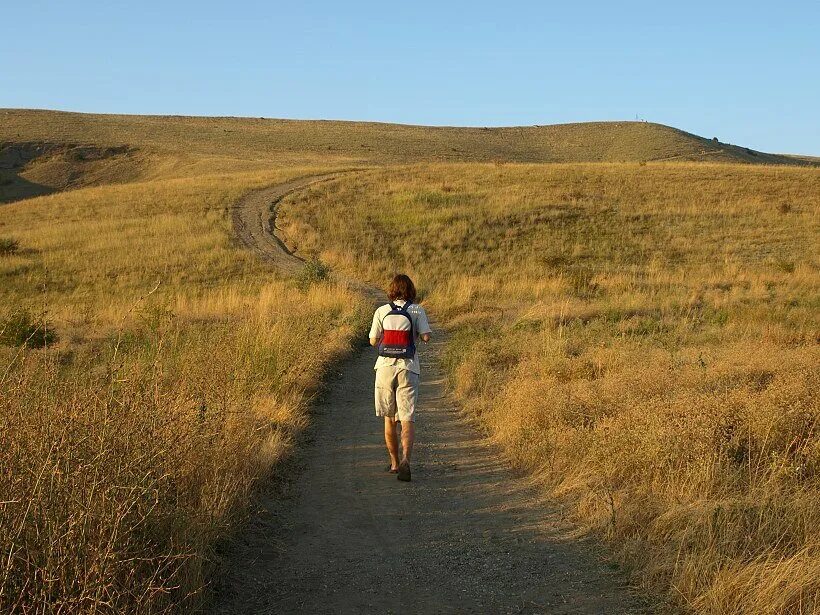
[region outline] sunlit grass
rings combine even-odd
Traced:
[[[650,160],[693,160],[780,164],[799,162],[788,157],[763,153],[697,136],[672,127],[646,122],[599,122],[517,127],[438,127],[362,122],[287,120],[264,118],[150,116],[85,114],[0,108],[0,143],[26,142],[77,143],[110,146],[126,145],[135,148],[136,160],[151,169],[157,169],[156,153],[173,154],[162,166],[164,173],[202,174],[201,167],[218,165],[224,170],[248,170],[248,164],[261,162],[296,165],[336,163],[397,163],[418,161],[635,162]]]
[[[805,168],[674,165],[422,165],[379,171],[315,187],[284,202],[279,221],[297,248],[377,284],[399,269],[415,277],[434,316],[451,330],[447,361],[453,389],[464,407],[505,449],[511,460],[569,503],[580,521],[609,539],[638,582],[666,601],[705,613],[811,613],[820,607],[820,437],[819,302],[820,172]]]
[[[0,207],[0,230],[14,237],[19,249],[0,257],[0,329],[22,312],[33,315],[30,327],[47,321],[57,336],[42,350],[0,346],[0,610],[28,612],[159,612],[191,609],[202,602],[208,577],[219,560],[214,551],[244,516],[254,485],[274,469],[307,421],[306,406],[327,363],[345,351],[362,314],[360,298],[329,280],[300,285],[284,278],[236,245],[231,233],[229,210],[244,192],[312,171],[300,168],[166,180],[84,189]]]

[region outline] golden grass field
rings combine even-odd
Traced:
[[[319,257],[340,271],[378,283],[399,268],[415,276],[437,322],[452,330],[448,360],[452,388],[464,407],[545,490],[565,501],[582,524],[604,535],[649,593],[698,613],[809,613],[818,606],[820,458],[818,387],[818,216],[820,173],[816,168],[644,161],[664,159],[787,163],[787,158],[746,151],[655,124],[627,123],[500,129],[429,128],[374,124],[247,119],[103,116],[0,109],[0,164],[7,198],[66,190],[0,206],[0,355],[0,611],[63,613],[187,611],[203,603],[220,545],[246,514],[255,484],[276,470],[307,420],[312,384],[332,359],[345,351],[366,317],[366,301],[330,280],[307,282],[285,278],[235,244],[228,210],[247,191],[303,175],[358,165],[369,170],[295,194],[283,203],[279,222],[300,254]],[[47,343],[45,348],[25,348],[17,329]],[[309,335],[327,340],[318,351],[299,343]],[[505,164],[507,160],[557,164]]]
[[[380,170],[319,186],[289,198],[281,205],[278,221],[297,248],[355,276],[376,281],[400,269],[417,279],[432,313],[451,331],[449,362],[451,385],[462,405],[503,446],[512,461],[535,476],[551,494],[567,501],[578,520],[605,536],[642,586],[671,604],[699,613],[813,613],[820,609],[820,402],[820,308],[818,261],[820,174],[816,169],[684,164],[425,165]]]
[[[346,350],[364,302],[344,289],[323,281],[303,290],[233,244],[226,210],[247,190],[306,173],[309,169],[293,169],[165,180],[83,189],[25,201],[0,207],[0,237],[11,235],[19,243],[17,253],[0,257],[0,323],[25,309],[38,321],[44,313],[57,332],[57,340],[45,351],[0,346],[0,525],[0,610],[46,613],[162,612],[172,607],[186,611],[202,602],[203,588],[215,560],[214,549],[245,512],[256,479],[267,474],[287,452],[306,420],[306,406],[318,375],[330,357]],[[307,352],[301,340],[314,335],[323,340],[322,348]]]

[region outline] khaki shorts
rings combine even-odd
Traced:
[[[419,383],[419,375],[413,372],[393,366],[383,366],[376,369],[375,390],[375,402],[376,416],[389,417],[399,421],[414,421],[415,409],[418,397]]]

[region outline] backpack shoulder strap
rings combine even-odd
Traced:
[[[412,305],[410,301],[405,301],[404,305],[400,306],[399,309],[403,315],[407,318],[410,324],[411,339],[414,339],[415,328],[412,316],[409,314],[408,309],[410,305]]]
[[[390,307],[391,311],[396,309],[396,307],[392,302],[388,302],[388,304],[385,304]],[[383,329],[383,327],[384,318],[387,314],[383,315],[380,319],[379,317],[379,322]],[[376,314],[377,319],[378,317],[378,312],[385,306],[381,306],[377,311]]]

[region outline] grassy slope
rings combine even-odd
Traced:
[[[316,254],[355,275],[381,282],[398,269],[414,275],[439,321],[453,329],[450,362],[454,388],[468,410],[504,445],[511,459],[543,481],[546,487],[574,504],[578,517],[613,540],[642,583],[676,603],[703,613],[812,613],[820,607],[820,512],[820,408],[815,392],[820,383],[818,340],[820,169],[663,163],[644,165],[423,165],[374,171],[293,196],[282,204],[278,222],[305,254]]]
[[[113,183],[0,207],[0,240],[10,236],[21,243],[17,254],[0,256],[0,317],[19,308],[48,311],[60,338],[48,352],[3,350],[0,404],[0,464],[15,470],[0,477],[4,501],[0,525],[0,544],[24,545],[28,560],[11,557],[2,571],[3,601],[22,596],[22,606],[46,609],[71,601],[73,610],[90,610],[105,602],[129,610],[163,609],[188,591],[198,601],[213,542],[230,529],[254,481],[272,466],[302,422],[308,381],[321,370],[326,357],[294,351],[301,336],[330,330],[329,353],[343,349],[354,315],[327,312],[327,290],[303,293],[231,244],[225,211],[244,190],[329,166],[428,159],[503,161],[694,159],[782,162],[716,144],[668,127],[632,122],[500,129],[433,128],[341,122],[298,122],[254,119],[103,116],[0,109],[0,144],[54,144],[56,149],[6,173],[45,191]],[[493,298],[467,309],[466,335],[503,309],[517,314],[521,301],[503,299],[531,286],[545,292],[569,283],[580,294],[592,288],[589,272],[568,272],[561,282],[520,277],[503,258],[505,248],[519,243],[529,250],[526,261],[540,265],[539,249],[530,247],[527,228],[554,214],[528,210],[503,212],[512,196],[504,175],[519,169],[559,191],[552,197],[585,202],[619,195],[631,174],[655,172],[653,167],[623,166],[626,177],[586,185],[589,166],[555,167],[556,177],[544,177],[542,167],[446,166],[426,178],[396,179],[388,173],[359,196],[370,205],[397,181],[408,184],[396,204],[430,232],[421,252],[429,286],[442,289],[437,311],[457,324],[446,308],[458,310],[477,294]],[[464,186],[484,199],[497,192],[500,210],[475,229],[472,213],[459,199]],[[452,280],[444,265],[463,255],[475,270],[467,279]],[[320,249],[341,266],[347,266],[347,248],[330,241]],[[776,194],[783,206],[803,200],[799,180],[792,194]],[[689,191],[688,166],[682,168],[681,193]],[[710,195],[710,170],[703,173],[701,191]],[[725,167],[729,181],[746,179],[733,167]],[[639,193],[639,203],[658,199],[651,190]],[[374,214],[388,236],[398,230]],[[28,515],[25,502],[48,502]],[[368,227],[362,229],[369,250],[375,236]],[[360,211],[350,211],[347,218],[355,230]],[[162,282],[153,296],[139,300],[158,280]],[[33,480],[42,472],[55,478],[47,484]],[[176,585],[183,589],[167,594],[153,590]],[[384,259],[379,276],[398,263]],[[560,267],[564,256],[554,255],[547,262]],[[90,493],[107,494],[89,507]],[[565,248],[583,251],[581,238]],[[90,432],[97,447],[84,446]],[[103,152],[83,153],[78,144]],[[538,206],[538,191],[528,198]]]
[[[358,323],[359,297],[325,282],[303,290],[234,243],[227,211],[245,191],[316,171],[306,166],[227,174],[222,173],[80,189],[0,206],[0,239],[10,236],[20,243],[16,254],[0,254],[0,340],[9,332],[9,316],[25,308],[37,318],[44,310],[59,337],[48,349],[23,351],[0,344],[0,535],[0,612],[162,612],[177,607],[185,613],[200,602],[215,559],[214,548],[244,516],[255,481],[271,472],[307,419],[306,404],[327,361],[345,350]],[[313,335],[322,340],[321,348],[307,347],[300,341]]]
[[[0,203],[72,188],[155,178],[195,176],[207,171],[259,170],[272,164],[285,165],[341,163],[366,165],[419,161],[612,162],[666,160],[811,165],[810,159],[762,153],[710,140],[663,125],[640,122],[605,122],[523,127],[487,128],[431,127],[359,122],[282,120],[254,118],[98,115],[49,111],[0,109]],[[31,157],[36,150],[41,154],[20,164],[20,157]]]
[[[48,111],[0,110],[0,143],[39,141],[104,145],[126,145],[174,153],[185,152],[220,156],[257,157],[330,157],[375,163],[428,160],[555,162],[640,161],[674,158],[743,162],[794,163],[794,159],[756,152],[752,155],[745,149],[718,143],[663,125],[640,122],[602,122],[523,127],[493,128],[432,127],[360,122],[284,120],[252,118],[98,115]]]
[[[488,128],[430,127],[379,123],[203,117],[100,115],[48,111],[0,109],[0,203],[72,188],[145,179],[194,176],[209,171],[260,170],[270,165],[318,165],[330,162],[367,165],[419,161],[612,162],[666,160],[808,165],[813,163],[805,158],[767,154],[713,141],[663,125],[640,122],[605,122],[523,127]],[[21,165],[20,157],[31,157],[38,150],[40,154]]]

